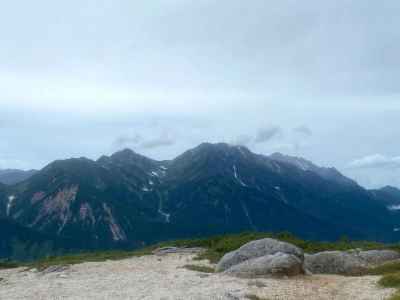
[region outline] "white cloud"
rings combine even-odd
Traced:
[[[304,125],[297,127],[293,129],[294,132],[301,135],[308,137],[312,136],[313,134],[312,130],[308,127]]]
[[[400,168],[400,156],[391,157],[380,154],[375,154],[356,159],[354,160],[348,164],[348,168],[359,169],[367,168],[378,169],[387,169]]]

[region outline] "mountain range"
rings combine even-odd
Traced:
[[[302,238],[318,240],[335,240],[343,236],[358,239],[392,242],[400,241],[400,190],[390,187],[377,190],[367,190],[335,169],[319,167],[307,160],[278,153],[267,156],[253,153],[245,147],[221,143],[217,144],[204,143],[168,161],[157,161],[126,149],[109,156],[103,156],[96,161],[85,158],[79,158],[55,161],[24,180],[12,185],[0,185],[0,220],[9,227],[8,239],[0,246],[0,257],[15,257],[15,249],[8,244],[18,241],[19,257],[24,257],[23,249],[27,249],[26,259],[45,253],[43,244],[47,245],[48,253],[76,250],[135,248],[164,240],[205,236],[246,231],[290,232]],[[31,251],[32,247],[41,251]]]
[[[8,185],[16,184],[23,181],[27,179],[39,171],[35,170],[27,170],[29,171],[14,169],[7,169],[1,170],[0,168],[0,183],[2,183]]]

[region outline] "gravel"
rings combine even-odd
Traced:
[[[131,258],[126,260],[89,263],[85,263],[65,268],[55,268],[48,272],[40,272],[33,270],[16,269],[8,270],[0,270],[0,299],[12,300],[17,299],[54,300],[81,300],[102,299],[106,300],[133,299],[187,300],[238,299],[247,299],[246,295],[256,295],[262,298],[288,300],[308,299],[313,300],[349,300],[372,300],[387,299],[394,293],[394,289],[383,289],[377,286],[378,276],[350,277],[330,275],[300,276],[288,279],[276,279],[270,278],[253,280],[236,278],[217,273],[213,274],[206,274],[188,270],[182,267],[188,264],[208,265],[207,261],[199,261],[193,260],[194,254],[186,253],[173,253],[161,257],[155,255]]]

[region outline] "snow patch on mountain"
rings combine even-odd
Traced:
[[[235,178],[242,186],[247,187],[247,186],[241,179],[238,174],[237,168],[235,164],[233,167],[234,176]]]
[[[8,201],[6,211],[6,215],[8,216],[10,215],[10,211],[12,207],[14,200],[15,202],[16,197],[13,195],[12,195],[8,197]]]
[[[160,198],[159,204],[158,213],[164,217],[166,223],[170,223],[170,214],[163,211],[163,207],[162,198]]]
[[[386,207],[388,208],[388,210],[395,211],[400,210],[400,204],[398,205],[394,205]]]

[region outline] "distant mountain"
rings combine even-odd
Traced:
[[[307,160],[303,158],[290,156],[279,153],[275,153],[270,156],[271,159],[296,166],[304,171],[312,172],[320,176],[325,179],[330,181],[334,181],[340,184],[354,186],[358,185],[355,181],[349,178],[342,175],[337,169],[333,168],[328,168],[320,167]]]
[[[254,230],[261,231],[289,231],[303,238],[322,240],[333,240],[345,235],[352,238],[385,241],[399,241],[400,237],[398,217],[388,205],[389,196],[382,192],[368,191],[333,168],[321,168],[303,159],[277,154],[266,156],[253,153],[244,147],[225,144],[212,144],[204,143],[169,161],[158,161],[150,159],[127,149],[94,161],[84,158],[55,161],[25,181],[12,186],[0,186],[0,215],[36,232],[57,238],[68,239],[71,247],[90,249],[104,249],[126,247],[137,247],[163,240]]]
[[[29,178],[36,173],[37,173],[37,170],[31,170],[27,171],[14,169],[6,169],[4,170],[0,170],[0,183],[6,184],[9,185],[15,184],[23,181]]]
[[[396,213],[395,212],[400,214],[400,189],[394,187],[388,186],[385,187],[381,189],[371,191],[378,201],[382,202],[388,209],[394,213]]]

